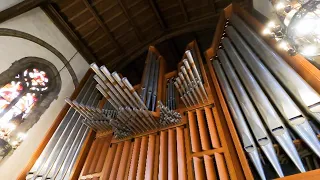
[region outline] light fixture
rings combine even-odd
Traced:
[[[279,47],[287,51],[291,55],[295,55],[297,52],[308,58],[312,58],[320,55],[320,0],[270,0],[273,5],[278,18],[268,23],[262,33],[263,34],[275,39],[275,40],[279,42]]]

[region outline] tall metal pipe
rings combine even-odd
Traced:
[[[261,59],[265,64],[279,80],[283,84],[285,85],[287,91],[296,99],[306,112],[308,114],[309,109],[308,106],[311,106],[320,102],[320,97],[318,93],[307,83],[303,80],[301,76],[296,72],[275,52],[271,48],[262,38],[251,29],[237,16],[233,15],[230,20],[233,26],[238,30],[240,34],[242,34],[244,38],[250,46],[254,48],[254,50],[261,58]],[[315,113],[314,118],[320,122],[320,118],[319,115],[320,111],[313,112],[311,113]]]
[[[221,49],[218,52],[218,57],[220,60],[225,73],[238,100],[241,107],[257,141],[262,150],[280,177],[284,176],[278,160],[271,140],[266,130],[261,121],[261,120],[244,88],[241,83],[229,62],[224,58],[226,57],[221,55]]]
[[[286,121],[316,154],[320,157],[320,145],[317,138],[313,132],[311,127],[306,119],[303,115],[301,111],[275,78],[273,76],[260,60],[235,30],[233,27],[229,26],[226,30],[226,32],[229,37],[235,45],[236,48],[242,56],[247,65],[253,73],[264,89],[272,100],[275,105]]]
[[[301,172],[305,172],[304,168],[298,153],[292,141],[285,125],[283,124],[281,119],[266,96],[261,88],[249,70],[243,62],[242,59],[235,49],[231,43],[228,38],[224,38],[222,41],[223,46],[226,51],[220,50],[220,55],[225,57],[224,59],[228,61],[230,60],[234,66],[240,77],[243,83],[247,89],[257,108],[264,121],[272,134],[286,153],[291,159]],[[229,58],[226,58],[225,52],[227,53]]]

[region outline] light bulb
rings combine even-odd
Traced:
[[[275,22],[274,21],[270,21],[267,25],[267,27],[272,28],[276,27],[275,26]]]
[[[318,51],[317,50],[316,46],[312,45],[311,45],[304,47],[301,52],[303,54],[307,56],[311,56],[316,55],[314,54]]]
[[[288,45],[286,41],[281,41],[279,44],[279,46],[281,49],[288,50],[289,49]]]
[[[271,30],[269,28],[265,28],[262,33],[264,34],[262,35],[266,35],[271,34]]]
[[[281,2],[280,2],[276,4],[275,7],[277,10],[281,10],[282,9],[285,7],[285,4]]]
[[[18,144],[18,142],[16,141],[14,141],[10,144],[13,146],[19,145]]]
[[[27,135],[24,133],[18,133],[18,135],[17,135],[20,140],[21,138],[21,140],[25,139]]]

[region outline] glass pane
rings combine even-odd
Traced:
[[[23,87],[20,82],[11,81],[13,82],[9,83],[0,89],[0,96],[7,101],[10,102],[17,97],[18,97],[18,96],[23,89]]]

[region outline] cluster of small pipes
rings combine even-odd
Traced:
[[[195,62],[190,50],[187,50],[185,53],[187,57],[188,58],[183,60],[184,66],[181,66],[181,72],[178,73],[179,78],[178,76],[175,80],[174,84],[178,91],[179,91],[180,97],[186,107],[188,107],[203,103],[207,100],[208,100],[208,96],[204,87],[201,77],[197,68],[195,64]]]
[[[106,115],[102,110],[101,111],[98,107],[88,106],[90,105],[79,104],[76,100],[72,101],[68,98],[66,98],[65,101],[79,113],[84,117],[86,118],[84,120],[83,118],[83,123],[92,128],[96,130],[111,130],[111,126],[109,125],[109,121],[113,118],[116,113],[116,112],[113,111],[112,115],[109,111]]]
[[[174,78],[171,78],[167,80],[166,93],[166,102],[165,100],[166,106],[169,108],[167,109],[173,110],[177,108],[176,105],[175,93],[176,93],[174,89]]]
[[[117,112],[108,118],[104,116],[107,123],[111,126],[114,133],[115,138],[120,139],[133,135],[145,132],[154,129],[162,127],[160,121],[156,121],[144,103],[126,77],[122,78],[115,72],[111,74],[105,66],[101,66],[100,68],[95,64],[91,64],[91,68],[95,71],[96,75],[95,74],[94,79],[99,83],[95,86],[113,107]],[[169,122],[168,117],[168,121],[164,124],[171,124],[177,120],[170,119],[173,122]],[[175,112],[174,117],[177,119],[177,116]],[[165,116],[170,116],[170,112]]]
[[[160,109],[160,113],[159,124],[160,122],[161,126],[165,126],[177,124],[181,122],[181,118],[182,118],[181,114],[173,110],[170,110],[166,105],[165,107],[161,101],[158,101],[158,106]]]

